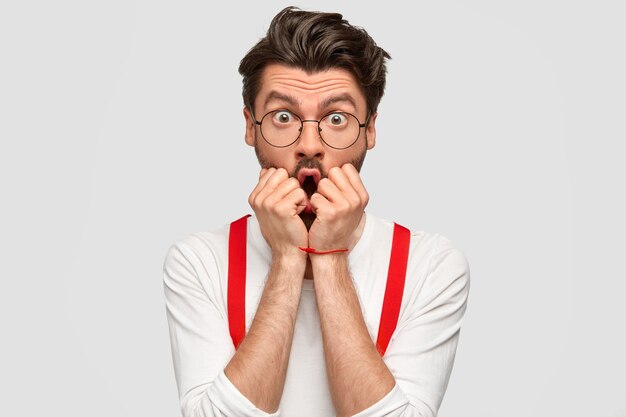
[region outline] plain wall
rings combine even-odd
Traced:
[[[626,100],[625,9],[623,1],[476,1],[405,2],[393,1],[308,2],[295,4],[309,10],[340,11],[351,23],[364,27],[390,55],[387,90],[379,108],[377,145],[368,155],[361,175],[372,199],[367,210],[413,228],[442,233],[463,250],[469,259],[472,279],[470,296],[449,388],[440,411],[440,417],[554,417],[626,417],[624,264],[626,221],[624,149]],[[164,305],[162,266],[167,247],[189,233],[215,229],[248,212],[247,198],[256,181],[258,166],[252,149],[244,144],[239,60],[266,30],[273,15],[290,2],[131,1],[4,2],[0,7],[0,151],[2,284],[0,322],[3,330],[0,360],[2,391],[1,416],[178,416],[179,412]]]

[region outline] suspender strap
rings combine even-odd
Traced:
[[[229,234],[228,261],[228,278],[227,297],[229,329],[232,340],[236,350],[245,336],[245,301],[247,254],[247,218],[251,215],[246,215],[241,218],[231,223]]]
[[[403,296],[406,274],[410,241],[410,231],[404,227],[394,223],[394,227],[391,254],[376,346],[379,354],[383,357],[397,324]],[[231,223],[229,235],[228,266],[228,292],[227,296],[228,308],[229,331],[236,350],[245,336],[245,304],[247,236],[247,218],[251,215],[247,215]]]
[[[376,345],[378,351],[382,357],[385,353],[398,321],[403,294],[405,282],[410,241],[410,231],[404,227],[394,223],[394,228],[392,246],[385,293],[383,303],[377,340]]]

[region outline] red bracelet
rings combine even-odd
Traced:
[[[347,249],[337,249],[325,251],[317,251],[316,249],[308,247],[304,248],[305,247],[299,247],[299,249],[305,252],[314,254],[318,254],[322,255],[323,254],[327,254],[343,252],[347,252],[349,250]]]

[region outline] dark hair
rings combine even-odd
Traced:
[[[271,63],[279,63],[313,73],[333,68],[342,68],[351,72],[359,83],[367,100],[368,110],[372,113],[376,112],[379,103],[384,93],[386,72],[385,58],[390,59],[390,55],[376,44],[364,29],[350,25],[340,13],[307,12],[294,7],[287,7],[277,14],[272,21],[265,37],[249,50],[240,63],[239,72],[243,77],[243,100],[245,105],[253,109],[256,96],[260,89],[260,81],[264,68]]]

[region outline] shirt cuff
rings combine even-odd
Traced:
[[[395,415],[403,409],[409,404],[409,400],[401,390],[396,381],[396,383],[392,390],[376,403],[364,410],[352,416],[355,417],[376,417],[390,415]]]
[[[268,413],[258,408],[234,386],[222,370],[217,376],[213,383],[208,390],[208,394],[212,402],[223,414],[250,417],[280,417],[280,408],[274,413]]]

